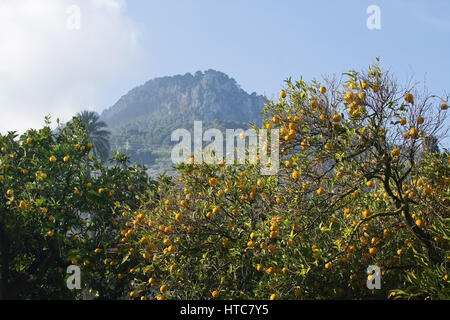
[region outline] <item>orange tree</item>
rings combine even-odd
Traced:
[[[448,190],[449,152],[437,152],[436,137],[442,133],[447,107],[445,99],[418,93],[414,88],[399,88],[394,78],[375,65],[361,72],[349,71],[342,80],[325,80],[324,84],[288,80],[279,101],[268,103],[263,111],[265,128],[280,129],[280,151],[282,162],[279,172],[271,176],[261,176],[259,165],[234,166],[186,164],[179,166],[179,179],[175,185],[164,184],[142,203],[141,209],[126,214],[129,219],[123,227],[120,251],[129,272],[126,276],[130,298],[238,299],[243,298],[278,299],[367,298],[407,297],[440,298],[449,296],[448,264],[449,247]],[[381,289],[368,290],[367,285],[367,268],[372,265],[381,267]]]
[[[93,146],[88,140],[85,127],[77,117],[72,122],[60,127],[55,131],[50,130],[48,118],[44,128],[39,130],[30,130],[19,137],[13,132],[0,137],[0,299],[67,298],[79,297],[81,291],[69,291],[65,283],[66,267],[72,264],[80,266],[82,273],[82,283],[86,286],[99,283],[106,287],[102,279],[105,268],[104,262],[98,260],[94,252],[96,248],[110,249],[109,243],[114,243],[117,234],[114,232],[120,216],[117,210],[124,202],[130,207],[138,203],[135,195],[143,192],[149,187],[149,181],[143,168],[136,166],[131,168],[127,164],[127,158],[118,154],[108,166],[89,157],[89,151]]]

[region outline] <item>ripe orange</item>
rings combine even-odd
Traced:
[[[365,209],[363,212],[363,216],[366,218],[370,217],[372,213],[371,212],[369,209]]]
[[[142,257],[147,260],[148,259],[151,257],[150,253],[146,252],[142,254]]]
[[[219,296],[219,291],[216,290],[211,293],[211,294],[214,299],[218,298]]]
[[[286,97],[287,96],[285,91],[284,90],[280,92],[280,97],[281,99],[285,99]]]
[[[272,121],[276,124],[278,124],[280,121],[281,120],[277,117],[275,115],[272,119]]]
[[[53,163],[57,161],[55,160],[57,160],[55,156],[51,156],[49,159],[49,161]]]
[[[414,97],[411,93],[407,93],[404,98],[406,102],[411,103],[411,105],[414,101]]]
[[[400,123],[399,121],[400,125],[405,125],[407,122],[406,118],[404,118],[400,119]]]
[[[416,220],[415,224],[419,227],[423,226],[423,220],[419,219],[417,220]]]
[[[336,113],[333,117],[333,121],[336,122],[340,122],[342,118],[341,115],[337,114]]]
[[[63,159],[63,162],[67,163],[68,161],[69,163],[69,156],[65,156]]]
[[[446,103],[442,103],[440,107],[442,110],[447,110],[448,109],[448,105]]]
[[[317,194],[320,196],[324,194],[325,192],[324,188],[320,187],[317,191]]]
[[[279,298],[276,294],[272,294],[270,297],[270,300],[278,300]]]
[[[373,185],[374,184],[372,180],[368,180],[370,181],[367,181],[366,185],[368,186],[366,187],[372,187]]]
[[[324,267],[326,268],[324,269],[330,269],[331,267],[331,263],[327,262],[329,263],[326,263]]]
[[[347,92],[344,97],[344,98],[346,102],[350,102],[353,98],[353,93],[351,92]]]
[[[424,122],[424,118],[420,116],[417,118],[417,123],[419,124],[423,124]]]
[[[183,218],[183,215],[181,213],[177,213],[175,216],[175,220],[178,222],[181,222]]]
[[[377,248],[373,247],[369,248],[369,252],[372,256],[373,255],[377,253]]]
[[[400,154],[400,150],[397,148],[396,148],[392,150],[391,153],[392,156],[399,156]]]
[[[292,178],[296,180],[300,178],[300,174],[299,171],[295,170],[294,170],[292,174]]]
[[[367,86],[367,82],[363,81],[361,84],[361,86],[363,89],[367,89],[368,85]]]
[[[418,132],[419,131],[415,128],[411,128],[409,131],[409,135],[413,137],[417,136]]]
[[[325,94],[326,92],[326,88],[322,86],[322,88],[321,86],[319,90],[321,94]]]
[[[31,144],[32,140],[30,137],[26,139],[26,142],[27,144]]]
[[[21,200],[19,203],[19,207],[20,209],[24,209],[26,206],[26,205],[25,201]]]
[[[169,288],[165,285],[163,285],[160,287],[160,291],[161,293],[165,293],[168,289]]]

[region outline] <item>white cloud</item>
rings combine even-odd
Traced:
[[[31,127],[37,128],[43,125],[44,115],[51,114],[53,119],[58,117],[63,120],[69,120],[75,112],[88,108],[98,108],[101,100],[99,92],[112,81],[137,70],[142,57],[138,42],[138,30],[131,20],[125,15],[125,0],[1,0],[0,5],[0,132],[4,133],[8,130],[23,131]],[[80,30],[72,30],[67,27],[69,18],[73,18],[73,12],[67,9],[74,5],[80,7]]]

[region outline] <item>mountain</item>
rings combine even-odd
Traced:
[[[170,151],[175,143],[170,140],[172,131],[182,128],[192,131],[194,120],[203,121],[203,130],[210,128],[227,129],[248,128],[248,122],[260,123],[261,119],[260,112],[266,102],[266,98],[255,93],[249,94],[242,89],[234,79],[221,72],[213,70],[208,70],[204,72],[198,71],[194,75],[190,73],[168,77],[157,78],[149,81],[143,85],[133,89],[127,94],[120,98],[116,104],[103,112],[101,117],[108,125],[112,131],[111,144],[114,149],[118,149],[129,154],[133,160],[147,165],[157,173],[171,169]]]

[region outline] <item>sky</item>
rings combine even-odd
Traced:
[[[38,128],[43,125],[45,115],[50,114],[53,119],[69,120],[76,112],[87,109],[100,112],[114,104],[123,94],[153,78],[210,69],[222,71],[232,77],[249,93],[256,92],[271,98],[276,97],[286,78],[320,79],[324,75],[340,74],[348,70],[364,68],[380,57],[383,67],[395,73],[400,82],[405,82],[412,76],[434,94],[441,95],[450,94],[450,1],[442,0],[373,0],[311,1],[289,0],[52,0],[0,0],[0,133],[10,130],[23,131],[31,127]],[[371,5],[380,7],[380,29],[369,29],[367,8]]]

